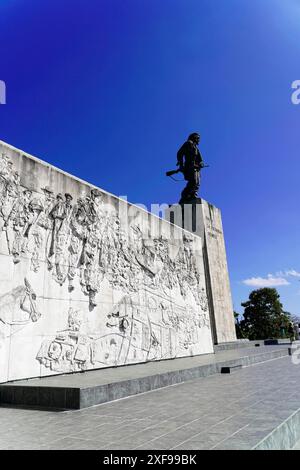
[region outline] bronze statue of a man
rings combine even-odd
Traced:
[[[197,133],[193,133],[189,135],[188,139],[182,146],[179,150],[177,154],[177,166],[179,166],[179,171],[182,172],[187,183],[181,194],[181,198],[179,202],[181,204],[192,202],[193,200],[197,199],[200,182],[200,169],[205,166],[199,150],[198,146],[200,139],[200,135]]]

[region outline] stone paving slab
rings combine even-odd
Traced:
[[[87,372],[11,382],[0,386],[0,403],[6,404],[75,409],[83,408],[141,393],[186,381],[218,373],[225,367],[234,368],[268,360],[287,355],[289,350],[287,346],[266,346],[258,348],[252,348],[241,350],[234,350],[220,351],[215,354],[148,363],[143,365],[128,366]]]
[[[0,449],[128,449],[167,450],[281,448],[292,448],[300,437],[300,429],[293,417],[300,417],[300,366],[294,365],[288,355],[274,360],[241,369],[231,374],[217,374],[149,392],[124,399],[85,409],[59,412],[0,407]],[[278,432],[285,422],[293,433],[287,434]]]

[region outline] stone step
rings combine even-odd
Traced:
[[[135,365],[70,374],[18,381],[0,385],[0,405],[32,406],[40,408],[67,409],[80,409],[142,393],[214,374],[220,373],[223,367],[244,367],[289,355],[288,346],[264,346],[258,349],[253,347],[246,350],[236,350],[222,351],[212,354]]]
[[[295,411],[289,416],[279,425],[256,445],[252,447],[252,450],[299,450],[300,446],[300,408]]]

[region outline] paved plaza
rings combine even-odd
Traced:
[[[300,366],[293,365],[291,357],[287,356],[237,370],[230,374],[217,374],[116,401],[76,411],[49,411],[4,407],[0,407],[0,449],[7,449],[146,449],[150,450],[163,449],[191,450],[200,449],[249,449],[254,447],[289,417],[300,408]]]

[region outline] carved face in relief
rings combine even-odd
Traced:
[[[49,357],[50,358],[54,360],[58,360],[61,355],[62,352],[62,348],[61,344],[55,341],[54,341],[50,344],[48,353]]]
[[[25,203],[28,203],[32,195],[32,191],[27,189],[26,188],[23,192],[23,198]]]
[[[73,198],[70,194],[66,193],[65,196],[66,202],[67,204],[71,204],[71,202],[73,199]]]
[[[91,192],[91,198],[92,202],[94,202],[98,204],[100,204],[102,200],[102,195],[100,191],[96,189],[92,189]]]
[[[20,176],[18,172],[15,172],[14,175],[14,184],[17,184],[17,186],[20,182]]]
[[[13,198],[17,197],[18,193],[17,189],[15,185],[11,183],[10,182],[7,186],[6,191],[7,191],[7,195],[9,198]]]

